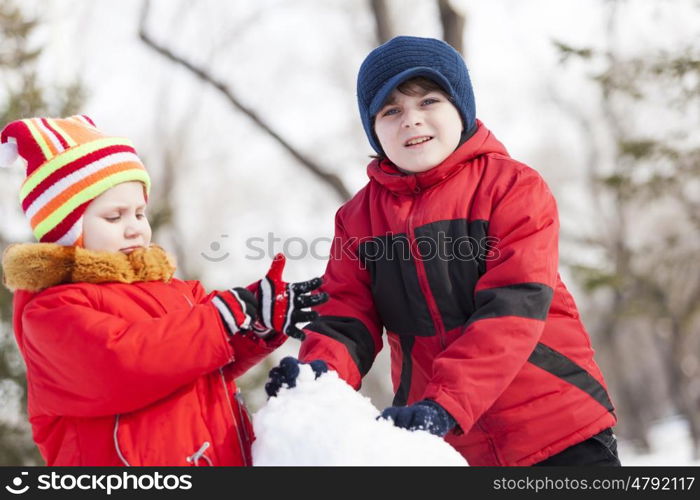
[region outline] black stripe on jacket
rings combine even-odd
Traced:
[[[392,403],[393,406],[404,406],[407,404],[410,388],[412,376],[412,368],[413,364],[412,357],[412,352],[415,341],[415,336],[399,336],[402,353],[402,361],[400,383]]]
[[[422,266],[425,270],[431,294],[435,301],[446,330],[463,326],[475,310],[474,297],[474,288],[479,278],[485,271],[485,258],[489,251],[488,222],[484,220],[453,219],[437,221],[415,228],[412,242],[405,233],[389,233],[371,238],[359,244],[358,251],[362,266],[368,270],[371,278],[371,293],[378,313],[387,330],[401,335],[432,336],[437,333],[418,277],[417,266]]]
[[[362,265],[369,271],[371,279],[371,291],[374,304],[383,324],[389,330],[401,335],[435,336],[435,328],[423,294],[420,287],[415,261],[412,256],[409,241],[405,233],[400,233],[374,237],[370,240],[361,243],[357,248]]]
[[[466,325],[482,319],[512,316],[542,320],[546,319],[553,296],[554,290],[550,287],[540,283],[520,283],[516,284],[492,288],[479,291],[475,294],[476,311],[469,319]]]
[[[462,326],[475,311],[474,289],[478,280],[485,272],[485,259],[490,247],[487,231],[489,223],[485,220],[452,219],[432,222],[416,228],[415,232],[417,248],[425,270],[431,293],[439,310],[446,331]]]
[[[614,407],[607,392],[601,383],[597,381],[594,377],[583,368],[564,355],[541,343],[538,343],[528,360],[532,364],[573,385],[577,387],[589,395],[596,401],[610,412],[614,412]]]
[[[333,316],[322,316],[317,319],[304,328],[309,330],[325,335],[338,341],[345,345],[360,372],[360,376],[363,377],[368,373],[373,363],[375,356],[375,344],[369,331],[362,321],[351,317]]]

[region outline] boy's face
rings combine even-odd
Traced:
[[[127,254],[139,247],[146,247],[150,246],[151,232],[150,225],[145,215],[146,203],[143,183],[133,181],[119,184],[106,191],[91,202],[88,206],[83,216],[83,244],[86,249],[97,251],[122,252]]]
[[[417,173],[429,170],[443,161],[458,147],[463,128],[461,118],[457,109],[449,100],[447,95],[439,90],[418,92],[414,95],[406,95],[395,89],[390,95],[387,102],[375,117],[374,131],[387,157],[400,169],[409,173]]]

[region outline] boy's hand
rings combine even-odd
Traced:
[[[282,274],[286,260],[284,255],[280,253],[275,256],[270,269],[263,280],[261,280],[258,292],[258,297],[261,320],[266,329],[285,333],[290,336],[303,340],[305,336],[301,330],[296,327],[296,323],[314,321],[318,316],[318,312],[303,309],[316,306],[328,301],[328,293],[310,294],[322,284],[321,278],[314,278],[308,281],[293,283],[288,283],[282,280]]]
[[[299,374],[299,365],[306,364],[293,357],[289,356],[282,359],[278,367],[272,368],[269,373],[269,379],[265,386],[265,390],[269,397],[275,397],[282,386],[286,384],[289,388],[296,387],[296,380]],[[328,371],[328,365],[322,360],[314,360],[309,363],[317,378],[322,374]]]
[[[425,399],[408,406],[394,406],[386,408],[378,418],[393,420],[394,425],[398,427],[410,430],[425,430],[435,435],[442,437],[456,426],[456,422],[452,416],[440,405],[434,401]]]

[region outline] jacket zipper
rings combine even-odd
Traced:
[[[219,371],[227,403],[229,408],[233,423],[236,429],[236,432],[243,460],[245,466],[249,466],[247,453],[242,440],[239,427],[243,425],[243,422],[241,421],[239,426],[233,410],[232,404],[226,383],[222,368],[219,368]],[[244,430],[246,433],[246,439],[248,438],[247,433],[244,428]]]
[[[446,348],[446,342],[444,329],[444,325],[440,317],[436,302],[431,292],[422,258],[414,258],[420,286],[424,296],[430,315],[439,338],[442,351]],[[407,230],[409,241],[409,249],[413,249],[415,240],[414,229],[414,219],[419,211],[417,207],[420,201],[421,191],[419,187],[414,188],[414,200],[408,217]],[[419,247],[415,247],[417,255]]]
[[[205,453],[206,449],[210,446],[210,443],[205,441],[200,449],[194,454],[186,459],[189,462],[198,465],[199,458],[203,458],[207,462],[209,466],[213,466],[213,463]],[[219,371],[227,401],[232,416],[233,418],[233,411],[231,408],[231,403],[229,398],[224,375],[223,374],[223,370],[220,366]],[[241,442],[240,435],[238,432],[238,426],[236,426],[237,434],[238,434],[239,446],[241,446],[241,450],[244,460],[247,466],[247,459]],[[183,294],[184,298],[190,307],[193,308],[194,304],[187,295]],[[235,424],[235,417],[234,419],[234,426]]]
[[[118,413],[115,417],[115,425],[113,433],[113,437],[115,449],[121,462],[126,466],[132,466],[126,459],[121,451],[118,441],[118,432],[120,416]]]
[[[205,453],[206,449],[210,447],[210,442],[205,441],[197,452],[190,456],[186,457],[186,461],[197,466],[200,459],[204,459],[209,466],[213,466],[211,459]],[[120,414],[115,415],[115,425],[113,433],[114,446],[118,456],[122,463],[126,466],[131,466],[122,453],[118,441],[118,433]],[[230,400],[226,386],[222,368],[219,368],[219,370],[230,411],[235,424],[235,419]],[[161,301],[153,294],[144,288],[143,290],[154,298],[159,305],[163,308],[164,312],[168,313],[169,311]],[[238,426],[236,425],[239,443],[243,457],[244,462],[248,465],[246,455],[242,445],[240,435],[238,432]],[[182,294],[191,309],[195,306],[186,294]]]
[[[246,426],[244,424],[245,422],[243,412],[245,411],[248,421],[252,422],[252,419],[243,399],[240,389],[236,389],[235,398],[238,404],[239,415],[242,429],[247,442],[251,442]]]
[[[440,317],[436,302],[430,290],[424,264],[421,259],[416,259],[416,267],[420,285],[426,300],[427,305],[440,339],[440,344],[443,351],[446,347],[446,342],[444,325]],[[413,242],[415,241],[413,220],[418,211],[415,207],[418,205],[419,197],[421,193],[420,188],[415,189],[414,203],[409,214],[408,221],[408,231],[410,248],[413,248]],[[501,463],[493,441],[480,422],[475,423],[485,434],[491,450],[497,462]]]
[[[206,456],[205,451],[209,448],[211,444],[209,441],[205,441],[201,446],[195,453],[190,456],[186,456],[186,461],[193,464],[195,466],[199,466],[199,460],[203,458],[209,466],[213,466],[212,461]]]

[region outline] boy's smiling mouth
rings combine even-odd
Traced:
[[[411,148],[429,141],[433,139],[433,136],[429,136],[426,135],[422,136],[413,137],[409,139],[404,143],[404,147]]]

